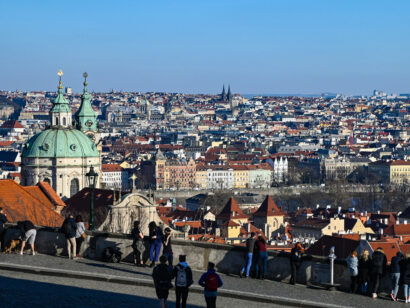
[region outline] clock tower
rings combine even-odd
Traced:
[[[96,134],[98,129],[97,124],[97,114],[93,109],[91,103],[91,95],[89,94],[87,86],[88,86],[87,80],[88,74],[84,73],[83,75],[84,79],[84,86],[83,93],[81,97],[81,106],[75,114],[75,125],[77,129],[81,131],[85,134],[95,143],[97,143]]]

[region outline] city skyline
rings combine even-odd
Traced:
[[[369,95],[373,89],[381,89],[388,93],[410,93],[409,59],[410,43],[404,39],[409,34],[410,22],[406,16],[410,4],[402,0],[387,4],[380,1],[345,1],[337,3],[323,1],[286,3],[262,1],[253,2],[251,7],[246,1],[226,2],[209,1],[205,3],[183,1],[172,3],[161,1],[143,4],[124,1],[113,6],[108,2],[74,2],[56,4],[50,1],[35,4],[27,1],[17,4],[3,2],[0,6],[2,17],[0,21],[1,47],[3,55],[0,60],[0,89],[29,91],[38,90],[55,91],[53,79],[59,67],[65,71],[65,85],[79,93],[81,89],[81,74],[87,70],[93,83],[91,90],[106,92],[112,90],[218,94],[222,86],[230,84],[234,93],[254,94],[316,94],[328,92],[350,95]]]

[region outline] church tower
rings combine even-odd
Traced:
[[[231,102],[232,100],[232,96],[230,86],[229,84],[228,88],[227,101]]]
[[[63,87],[61,78],[63,74],[61,69],[58,73],[59,78],[58,93],[56,98],[54,101],[53,106],[50,112],[50,122],[52,127],[58,127],[67,128],[71,126],[72,122],[72,113],[67,100],[63,94]]]
[[[97,114],[93,109],[91,103],[91,95],[89,94],[87,86],[88,86],[87,79],[88,75],[86,72],[83,74],[84,80],[84,86],[83,93],[81,97],[81,106],[75,114],[75,124],[76,128],[86,134],[89,138],[95,142],[96,134],[98,129],[97,126]]]
[[[226,101],[227,99],[227,95],[226,94],[224,84],[223,86],[223,90],[221,96],[221,101]]]

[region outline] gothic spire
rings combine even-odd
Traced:
[[[222,101],[226,101],[227,98],[224,85],[223,86],[223,90],[221,95],[221,99]]]

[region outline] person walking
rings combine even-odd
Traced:
[[[162,254],[166,257],[170,266],[173,266],[173,254],[171,240],[171,229],[167,227],[164,231],[165,231],[165,234],[163,238],[162,237],[163,250]]]
[[[296,285],[297,276],[297,272],[300,267],[302,263],[302,254],[304,253],[304,249],[301,244],[297,242],[294,247],[291,251],[290,261],[291,269],[291,273],[290,284]]]
[[[205,299],[207,306],[207,308],[216,308],[217,289],[223,285],[223,283],[219,275],[216,273],[215,268],[215,264],[211,262],[208,263],[208,268],[207,272],[203,274],[198,282],[200,286],[204,287],[204,293]]]
[[[377,298],[377,293],[382,276],[385,274],[386,270],[387,260],[385,255],[384,252],[381,247],[378,247],[372,256],[370,270],[370,278],[372,282],[372,289],[371,287],[372,298]]]
[[[172,286],[171,281],[173,277],[173,271],[172,267],[166,264],[167,260],[165,256],[160,256],[160,264],[155,267],[153,271],[152,275],[157,296],[160,302],[160,308],[167,308],[167,299],[169,294],[169,290]]]
[[[144,265],[143,255],[145,251],[144,238],[144,236],[140,228],[140,221],[134,221],[134,226],[132,230],[131,234],[133,241],[132,245],[133,251],[134,260],[134,264],[138,266],[143,267]]]
[[[256,234],[252,231],[250,236],[246,241],[246,245],[247,251],[245,264],[241,270],[240,275],[241,279],[243,277],[248,278],[250,273],[250,271],[252,264],[253,255],[255,247],[256,241]]]
[[[352,293],[356,293],[357,292],[358,282],[358,264],[357,251],[353,249],[347,259],[347,266],[349,270],[351,281],[350,289]]]
[[[32,255],[36,255],[35,251],[34,244],[37,232],[37,231],[34,225],[31,221],[27,220],[23,221],[21,221],[17,222],[17,225],[20,230],[22,238],[22,243],[20,253],[20,255],[23,255],[23,252],[27,241],[30,245],[32,250]]]
[[[150,253],[151,267],[154,267],[156,262],[158,262],[159,255],[160,255],[162,239],[163,234],[161,228],[158,226],[156,224],[153,220],[149,225],[149,229],[150,247]]]
[[[397,294],[399,289],[400,273],[400,265],[403,258],[403,255],[400,251],[392,258],[390,267],[391,275],[392,286],[391,297],[393,301],[397,301]]]
[[[400,261],[400,282],[403,286],[403,291],[406,303],[410,303],[410,296],[409,292],[410,280],[410,254],[406,254],[404,258]]]
[[[175,278],[176,305],[176,308],[181,308],[181,299],[182,301],[182,308],[186,308],[186,304],[188,296],[189,291],[189,287],[193,284],[192,271],[186,262],[186,255],[179,255],[179,263],[174,267],[173,271],[173,275]]]
[[[256,243],[259,252],[256,267],[256,274],[258,279],[262,279],[263,280],[265,279],[267,266],[268,256],[265,239],[264,239],[260,234]],[[262,267],[262,270],[260,270],[260,267]]]
[[[83,242],[86,237],[85,230],[85,226],[83,221],[81,215],[77,215],[75,220],[76,222],[76,232],[75,236],[76,246],[76,256],[77,258],[81,258],[80,254],[81,248],[81,246]]]
[[[73,215],[68,215],[70,216],[65,219],[61,228],[61,231],[64,235],[67,241],[67,246],[68,258],[70,259],[74,259],[76,255],[76,240],[75,240],[77,225],[73,217]]]
[[[358,266],[359,272],[359,284],[361,288],[361,290],[360,290],[362,294],[366,294],[368,289],[369,273],[371,262],[369,251],[366,249],[364,249],[361,254],[359,260],[359,268]]]
[[[4,227],[4,223],[8,222],[8,220],[4,211],[2,207],[0,207],[0,238],[1,250],[4,250],[5,247],[3,246],[5,245],[4,240],[5,234]]]

